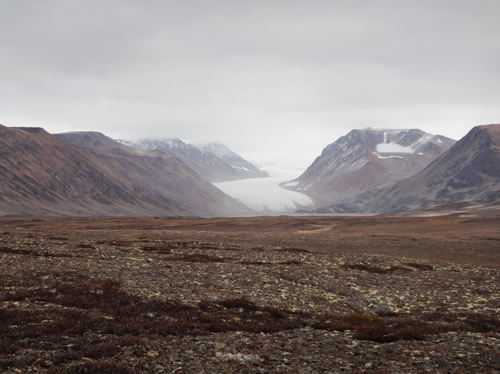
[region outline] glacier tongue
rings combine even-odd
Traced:
[[[288,190],[278,185],[283,182],[288,181],[296,177],[296,172],[291,173],[280,170],[273,170],[263,167],[267,171],[273,176],[265,178],[254,178],[235,181],[216,183],[213,184],[227,194],[243,203],[258,213],[292,213],[301,208],[312,208],[313,204],[313,200],[308,196],[302,193]]]

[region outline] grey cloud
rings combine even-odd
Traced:
[[[1,122],[7,125],[40,124],[52,131],[87,129],[101,130],[115,137],[174,136],[198,141],[220,140],[244,154],[305,166],[320,152],[321,148],[354,127],[378,126],[389,127],[417,127],[459,138],[474,124],[498,121],[500,46],[500,27],[496,19],[500,8],[497,0],[351,1],[186,1],[92,0],[83,2],[74,0],[14,1],[0,0],[0,98]]]

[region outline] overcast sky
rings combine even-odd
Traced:
[[[50,132],[85,130],[101,131],[114,138],[177,137],[189,142],[221,141],[250,160],[301,169],[308,166],[325,146],[354,128],[374,127],[395,128],[417,128],[459,139],[476,124],[500,123],[500,0],[325,0],[234,0],[230,1],[204,0],[77,0],[0,0],[0,123],[9,126],[42,126]]]

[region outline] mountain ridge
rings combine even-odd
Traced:
[[[4,181],[0,186],[0,215],[78,215],[82,216],[107,215],[120,216],[189,215],[204,216],[227,215],[249,212],[243,206],[201,178],[181,161],[171,156],[139,156],[133,153],[129,153],[118,144],[116,153],[101,151],[71,144],[60,137],[47,133],[43,128],[11,128],[3,126],[0,129],[0,178]],[[89,138],[85,141],[112,145],[113,140],[98,133],[87,134]],[[84,132],[77,136],[73,133],[72,138],[85,137]]]
[[[383,213],[381,214],[429,209],[439,205],[475,201],[491,201],[500,200],[500,123],[475,127],[447,151],[442,154],[421,171],[414,175],[385,188],[358,196],[354,201],[343,204],[335,204],[320,210],[321,212],[364,213]]]
[[[249,178],[260,178],[269,176],[266,172],[259,169],[254,165],[237,154],[221,143],[212,143],[195,145],[186,143],[179,139],[175,138],[164,138],[160,139],[146,139],[135,141],[117,140],[121,143],[140,151],[148,151],[159,150],[170,153],[184,161],[188,165],[199,174],[211,182],[217,182],[230,181]]]
[[[398,211],[426,207],[430,207],[441,204],[477,200],[495,200],[500,199],[500,125],[482,125],[475,127],[451,148],[418,174],[400,182],[383,193],[393,196],[390,201],[383,205],[381,200],[373,206],[372,210],[383,212],[390,211]]]
[[[362,193],[388,185],[412,175],[421,170],[452,144],[454,140],[438,135],[429,134],[417,129],[380,129],[366,128],[364,129],[355,129],[324,148],[321,153],[307,169],[296,179],[282,184],[283,187],[293,189],[307,194],[315,199],[317,206],[327,205],[332,203],[349,201]]]

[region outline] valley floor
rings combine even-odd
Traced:
[[[500,217],[256,217],[250,218],[184,219],[171,218],[145,219],[131,218],[88,219],[0,220],[0,372],[13,373],[401,373],[497,373],[500,366]]]

